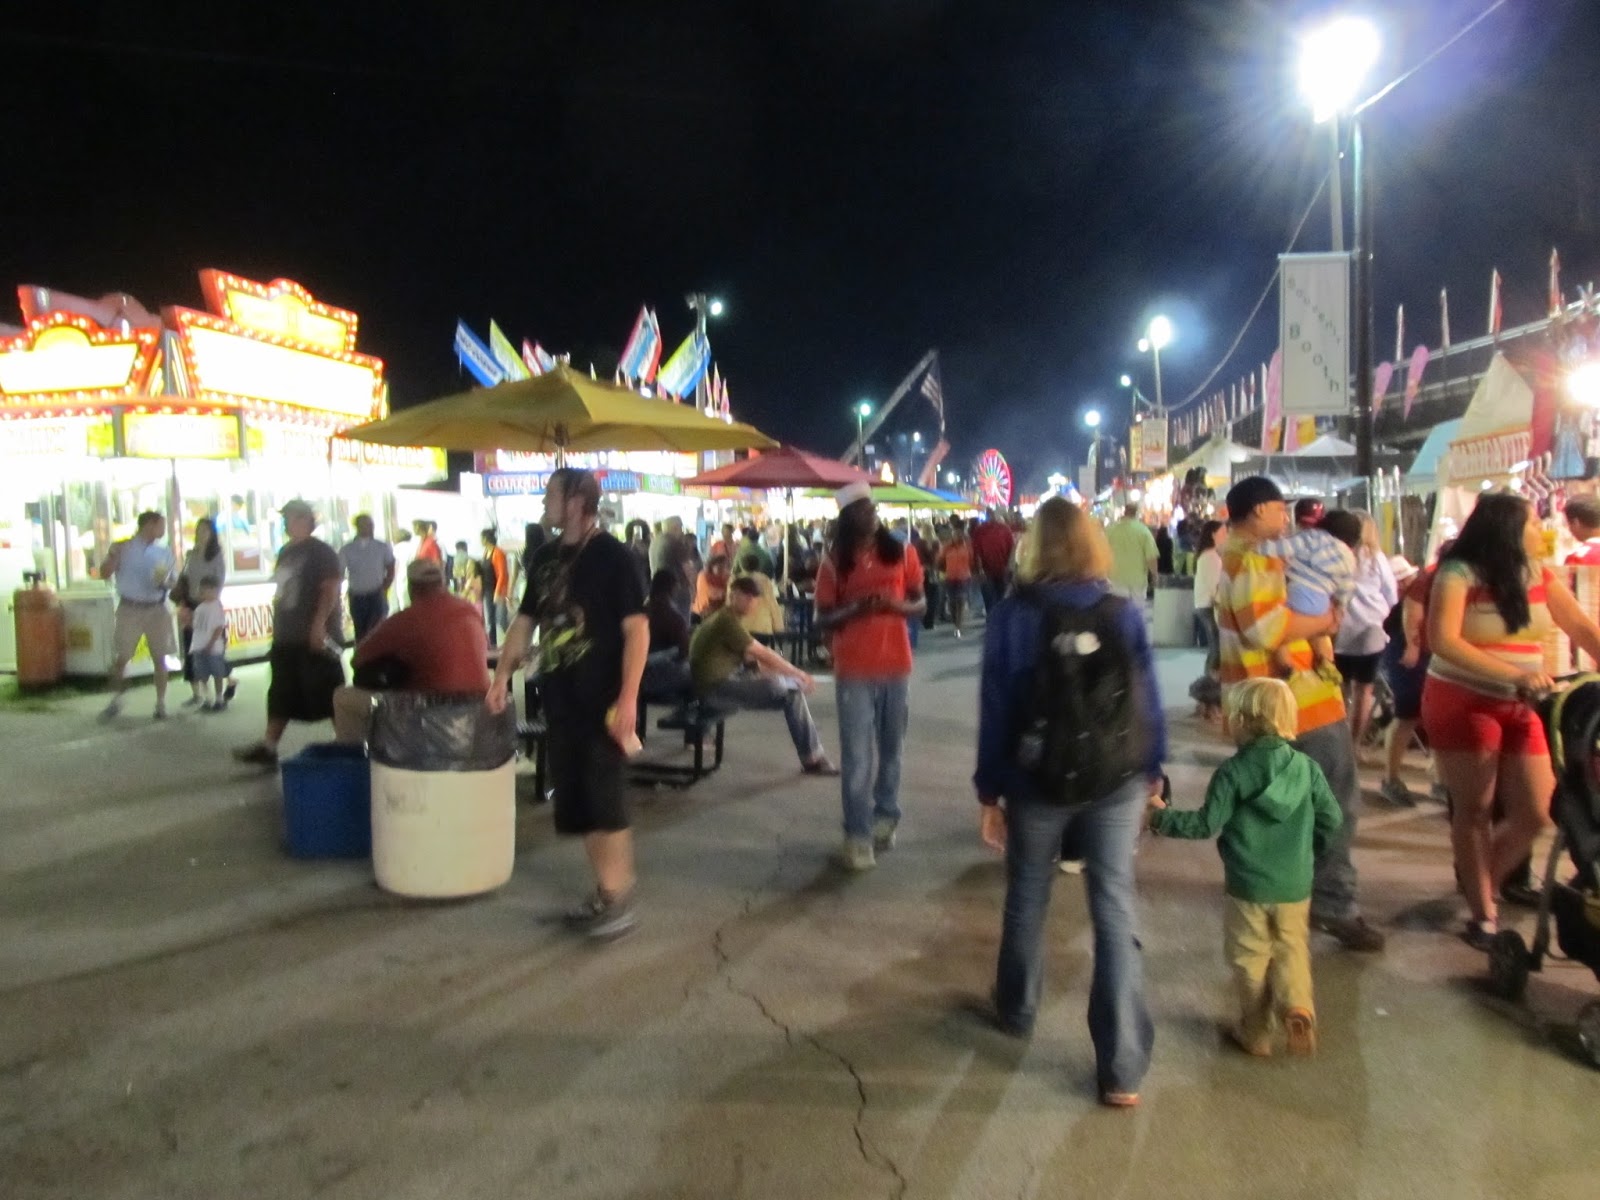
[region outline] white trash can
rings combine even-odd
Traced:
[[[392,691],[379,693],[370,728],[372,853],[377,883],[386,891],[408,897],[441,899],[479,895],[502,887],[512,875],[515,851],[515,712],[489,713],[480,695],[454,696]]]
[[[420,898],[452,898],[479,895],[500,888],[512,877],[515,848],[515,760],[488,771],[412,771],[371,763],[372,856],[377,883],[383,890],[402,896]]]
[[[1194,625],[1193,579],[1179,576],[1162,576],[1157,579],[1152,612],[1152,641],[1156,647],[1192,648],[1195,644]]]

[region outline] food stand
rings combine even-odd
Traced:
[[[445,475],[442,451],[361,444],[337,438],[340,430],[382,414],[387,406],[382,361],[356,351],[357,314],[324,304],[291,280],[262,284],[214,269],[199,273],[206,308],[167,307],[156,317],[125,296],[88,300],[29,285],[18,288],[24,325],[0,338],[0,590],[9,596],[25,572],[39,572],[60,592],[67,614],[68,674],[103,677],[111,669],[114,596],[97,571],[113,542],[132,535],[138,512],[151,509],[167,515],[171,545],[180,558],[199,516],[215,519],[229,571],[223,601],[232,621],[231,657],[257,656],[271,642],[272,567],[283,536],[277,509],[292,496],[309,499],[320,513],[319,535],[338,546],[356,512],[371,512],[382,537],[393,528],[393,489]],[[0,637],[0,669],[14,669],[14,648],[8,621]]]

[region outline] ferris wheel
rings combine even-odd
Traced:
[[[1012,473],[1003,455],[996,449],[988,449],[977,459],[975,475],[978,497],[986,507],[1008,507],[1011,503],[1013,488]]]

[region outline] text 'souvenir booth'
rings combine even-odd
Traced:
[[[446,463],[442,451],[365,445],[335,436],[342,430],[384,414],[387,406],[383,362],[357,350],[357,314],[320,302],[291,280],[260,284],[215,269],[200,272],[206,308],[167,307],[156,316],[125,294],[91,300],[36,286],[19,287],[22,327],[0,327],[0,593],[8,597],[26,572],[40,572],[61,594],[68,614],[68,673],[104,676],[111,666],[112,593],[97,571],[113,542],[132,535],[139,511],[165,512],[175,552],[183,554],[199,517],[215,520],[228,572],[223,601],[231,616],[233,657],[260,654],[271,639],[272,566],[284,535],[276,509],[296,495],[314,502],[322,521],[318,534],[338,546],[355,512],[370,512],[384,537],[393,523],[394,489],[443,477]],[[10,614],[0,624],[0,670],[15,667]]]

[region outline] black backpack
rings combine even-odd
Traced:
[[[1022,589],[1017,597],[1042,609],[1041,632],[1030,691],[1020,719],[1016,758],[1033,783],[1037,800],[1064,807],[1083,806],[1106,797],[1148,769],[1152,738],[1145,722],[1145,683],[1120,626],[1128,601],[1108,594],[1086,609],[1052,603],[1035,589]]]

